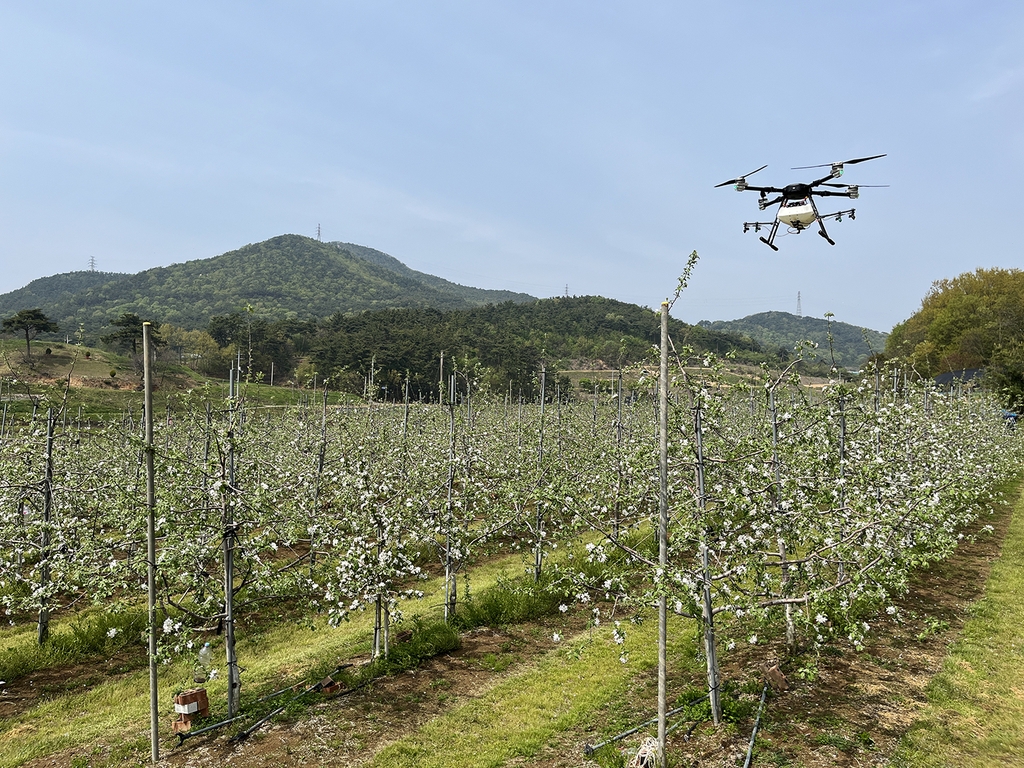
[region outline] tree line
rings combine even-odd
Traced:
[[[658,321],[651,309],[600,297],[561,297],[526,303],[507,302],[460,310],[417,308],[340,313],[318,320],[267,317],[249,304],[239,311],[211,317],[204,329],[189,329],[127,312],[110,321],[110,331],[99,338],[111,349],[138,359],[144,320],[148,320],[162,361],[187,365],[206,376],[226,377],[233,367],[248,380],[306,385],[308,379],[330,380],[332,389],[364,393],[372,381],[374,397],[437,399],[442,381],[453,374],[469,376],[487,389],[535,397],[539,386],[538,373],[544,366],[551,374],[552,392],[568,390],[568,379],[558,380],[556,372],[571,368],[624,368],[645,360],[658,341]],[[728,354],[740,362],[775,366],[791,359],[786,349],[765,346],[746,337],[673,321],[673,335],[700,353]],[[34,332],[51,333],[58,329],[37,318]]]
[[[955,373],[973,369],[985,369],[985,385],[997,393],[1005,406],[1019,412],[1024,408],[1024,272],[1018,269],[980,268],[953,278],[935,281],[917,312],[905,321],[896,325],[887,341],[886,355],[904,359],[917,374],[927,378],[949,372]]]

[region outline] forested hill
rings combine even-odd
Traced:
[[[373,249],[342,243],[325,243],[299,235],[284,235],[214,257],[150,269],[133,275],[90,272],[76,272],[39,279],[17,291],[0,296],[0,317],[10,316],[20,310],[38,307],[66,331],[74,332],[81,323],[91,337],[103,332],[111,321],[125,312],[187,328],[205,328],[213,316],[230,314],[251,304],[262,317],[312,319],[343,312],[404,307],[465,308],[506,301],[519,302],[536,300],[529,295],[505,291],[491,291],[463,286],[412,270],[394,258]]]
[[[52,320],[60,312],[56,309],[74,301],[75,297],[98,288],[103,285],[130,277],[130,275],[121,273],[92,271],[77,271],[36,279],[24,287],[0,296],[0,316],[5,317],[23,309],[41,308]],[[73,327],[57,320],[63,329]]]
[[[474,378],[501,392],[509,386],[529,394],[535,391],[536,377],[542,362],[552,371],[580,366],[618,368],[644,360],[660,340],[660,320],[653,310],[600,296],[551,298],[523,304],[504,303],[467,310],[444,312],[428,309],[399,310],[335,316],[321,324],[310,357],[319,372],[331,376],[337,385],[358,391],[373,366],[375,386],[387,388],[391,396],[399,396],[407,373],[414,396],[436,397],[440,354],[445,352],[448,369],[471,370]],[[769,348],[748,338],[672,321],[669,327],[676,346],[689,345],[699,352],[733,353],[739,361],[776,364],[787,357],[784,350]]]
[[[860,367],[870,354],[883,352],[888,334],[836,321],[829,322],[825,319],[798,316],[786,312],[772,311],[752,315],[733,321],[701,321],[700,327],[744,335],[765,345],[781,346],[790,351],[802,341],[808,340],[817,343],[816,359],[831,364],[830,347],[828,336],[832,334],[832,347],[837,365],[850,368]]]

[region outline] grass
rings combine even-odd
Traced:
[[[544,579],[537,586],[527,577],[512,579],[501,576],[493,586],[458,605],[454,622],[459,628],[466,630],[481,626],[499,626],[522,623],[553,613],[565,597],[548,590]]]
[[[1011,523],[1000,557],[992,566],[983,598],[970,607],[970,616],[959,638],[951,647],[940,672],[928,687],[929,702],[922,716],[902,740],[892,764],[902,768],[955,765],[959,767],[1019,765],[1024,761],[1024,685],[1024,556],[1024,497],[1023,493],[1016,502]]]
[[[0,768],[13,768],[33,759],[73,748],[89,748],[139,742],[137,753],[125,757],[144,759],[148,752],[148,673],[143,669],[96,685],[83,692],[73,692],[40,702],[26,711],[0,723]],[[298,625],[288,622],[264,628],[253,635],[239,634],[238,655],[244,668],[242,708],[249,709],[256,697],[308,676],[316,677],[352,656],[369,653],[374,615],[369,611],[352,614],[351,619],[338,627]],[[421,622],[412,617],[409,621],[415,631],[412,641],[394,647],[394,654],[387,664],[375,665],[379,673],[399,671],[417,663],[419,658],[451,648],[453,633],[429,618]],[[477,603],[492,604],[488,591],[511,573],[521,572],[522,558],[517,554],[483,563],[471,569]],[[169,738],[170,691],[191,687],[192,658],[160,667],[159,674],[162,737]],[[407,615],[420,609],[432,617],[438,616],[443,595],[443,579],[434,579],[423,584],[424,600],[405,603]],[[223,676],[206,684],[211,703],[211,717],[218,720],[226,711],[226,683]],[[18,646],[31,647],[35,636],[20,633]]]
[[[38,340],[32,344],[32,358],[26,358],[24,339],[0,339],[0,379],[8,423],[28,421],[33,412],[33,400],[56,405],[64,401],[66,380],[70,372],[77,379],[86,379],[93,386],[75,386],[67,392],[67,412],[70,420],[76,420],[81,407],[84,420],[101,420],[119,416],[129,410],[138,414],[142,408],[141,373],[128,357],[106,350],[53,341]],[[204,398],[216,403],[227,396],[227,381],[203,376],[181,364],[159,361],[154,370],[155,406],[159,414],[168,402],[174,407],[174,401],[188,389],[194,390]],[[312,390],[252,382],[244,384],[244,395],[250,406],[294,406],[304,397],[315,407],[321,403],[321,390],[313,397]],[[332,406],[359,403],[359,398],[344,393],[330,392],[329,402]],[[44,354],[47,348],[51,349],[51,355]]]
[[[612,641],[608,632],[586,633],[567,641],[564,648],[550,652],[520,673],[502,679],[486,693],[429,722],[415,732],[379,751],[370,765],[391,768],[417,767],[424,768],[488,768],[536,755],[566,731],[586,724],[597,712],[626,691],[634,676],[657,665],[656,648],[657,621],[631,627],[627,645],[631,655],[629,665],[619,663],[621,648]],[[690,634],[677,628],[673,634],[686,637]]]
[[[34,626],[20,627],[17,633],[11,632],[0,635],[0,643],[4,646],[0,658],[0,679],[9,681],[42,669],[81,661],[117,651],[132,645],[143,646],[142,633],[146,630],[147,615],[144,610],[135,609],[105,612],[98,609],[89,609],[72,619],[51,627],[51,634],[48,642],[41,646],[36,642],[36,631]]]

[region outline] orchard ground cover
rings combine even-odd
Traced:
[[[1024,504],[1023,495],[1017,502],[1014,516],[1000,558],[993,563],[982,597],[971,605],[966,614],[966,625],[953,643],[939,673],[927,685],[927,705],[902,742],[892,765],[903,767],[956,765],[966,767],[1020,764],[1024,752],[1024,621]]]
[[[995,532],[962,544],[954,557],[919,575],[899,603],[904,621],[898,624],[885,617],[863,652],[822,653],[817,659],[788,657],[781,640],[724,654],[723,667],[730,679],[747,683],[748,691],[738,695],[751,703],[764,662],[781,658],[794,690],[769,699],[754,765],[853,766],[884,764],[898,738],[925,707],[927,682],[941,665],[950,641],[956,637],[1000,547],[1009,519],[1005,508],[982,522],[994,525]],[[187,766],[226,763],[242,766],[361,765],[373,762],[388,765],[377,752],[394,741],[422,745],[448,722],[464,722],[483,697],[519,690],[524,677],[537,676],[538,666],[528,663],[543,653],[554,653],[553,661],[566,662],[565,648],[577,648],[590,632],[555,644],[550,636],[557,629],[570,636],[573,623],[555,621],[475,630],[464,635],[462,648],[349,697],[316,703],[296,717],[273,723],[244,745],[229,746],[225,738],[199,740],[179,750],[165,752],[164,766]],[[558,724],[532,754],[505,764],[556,767],[581,765],[583,743],[596,743],[651,716],[657,684],[650,664],[626,666],[611,658],[603,666],[623,678],[612,694],[593,706],[586,721]],[[25,763],[30,766],[113,766],[146,764],[145,722],[118,734]],[[679,759],[713,759],[737,755],[745,746],[751,724],[752,704],[743,718],[717,731],[709,725],[699,727],[690,742],[673,741]],[[672,663],[679,689],[690,689],[701,676],[691,630],[673,650]],[[815,680],[801,680],[797,669],[813,661],[818,670]],[[424,762],[445,765],[446,749],[422,756]],[[617,749],[597,755],[603,765],[619,765]],[[558,699],[573,695],[573,687],[558,679]],[[282,649],[295,648],[287,636],[276,638]],[[624,740],[623,750],[635,749],[639,737]],[[484,764],[471,760],[449,765],[470,766]],[[476,724],[478,737],[485,722]]]
[[[37,756],[66,753],[73,759],[94,752],[108,758],[125,741],[136,746],[120,757],[132,761],[148,754],[147,726],[148,720],[148,688],[144,671],[145,651],[136,647],[105,658],[52,666],[9,682],[0,699],[3,726],[0,730],[0,766],[13,766]],[[368,662],[372,638],[373,615],[361,611],[337,628],[301,619],[301,611],[287,610],[277,621],[249,621],[238,651],[245,660],[245,682],[248,704],[256,697],[303,679],[313,669],[328,671],[340,662]],[[496,558],[478,565],[474,572],[474,588],[484,591],[509,571],[521,570],[519,557]],[[193,658],[183,658],[160,668],[160,687],[168,693],[192,686]],[[225,683],[222,676],[206,684],[212,703],[212,720],[224,716]],[[443,595],[443,583],[436,579],[423,585],[424,601],[435,613]],[[169,722],[173,715],[168,696],[161,704],[165,736],[170,736]],[[8,648],[30,644],[33,637],[7,637]]]

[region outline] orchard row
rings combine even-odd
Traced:
[[[428,571],[445,575],[445,615],[454,610],[474,561],[498,551],[522,551],[525,571],[551,583],[601,618],[644,613],[665,594],[673,611],[709,623],[725,612],[820,642],[841,634],[857,645],[870,625],[862,617],[889,604],[917,567],[949,555],[986,500],[1020,467],[1020,441],[985,395],[910,385],[883,373],[810,391],[783,377],[736,380],[708,361],[703,369],[674,370],[668,409],[668,569],[658,566],[657,526],[660,495],[657,399],[649,389],[638,398],[603,392],[593,402],[529,402],[465,389],[442,404],[366,402],[355,406],[251,407],[241,395],[212,409],[184,396],[155,425],[157,584],[164,617],[160,646],[165,654],[187,651],[198,634],[289,596],[338,623],[354,610],[377,608],[377,651],[386,652],[388,631]],[[146,482],[142,426],[128,419],[80,429],[54,409],[0,438],[0,597],[11,621],[38,620],[41,640],[49,614],[84,602],[137,605],[146,591]]]

